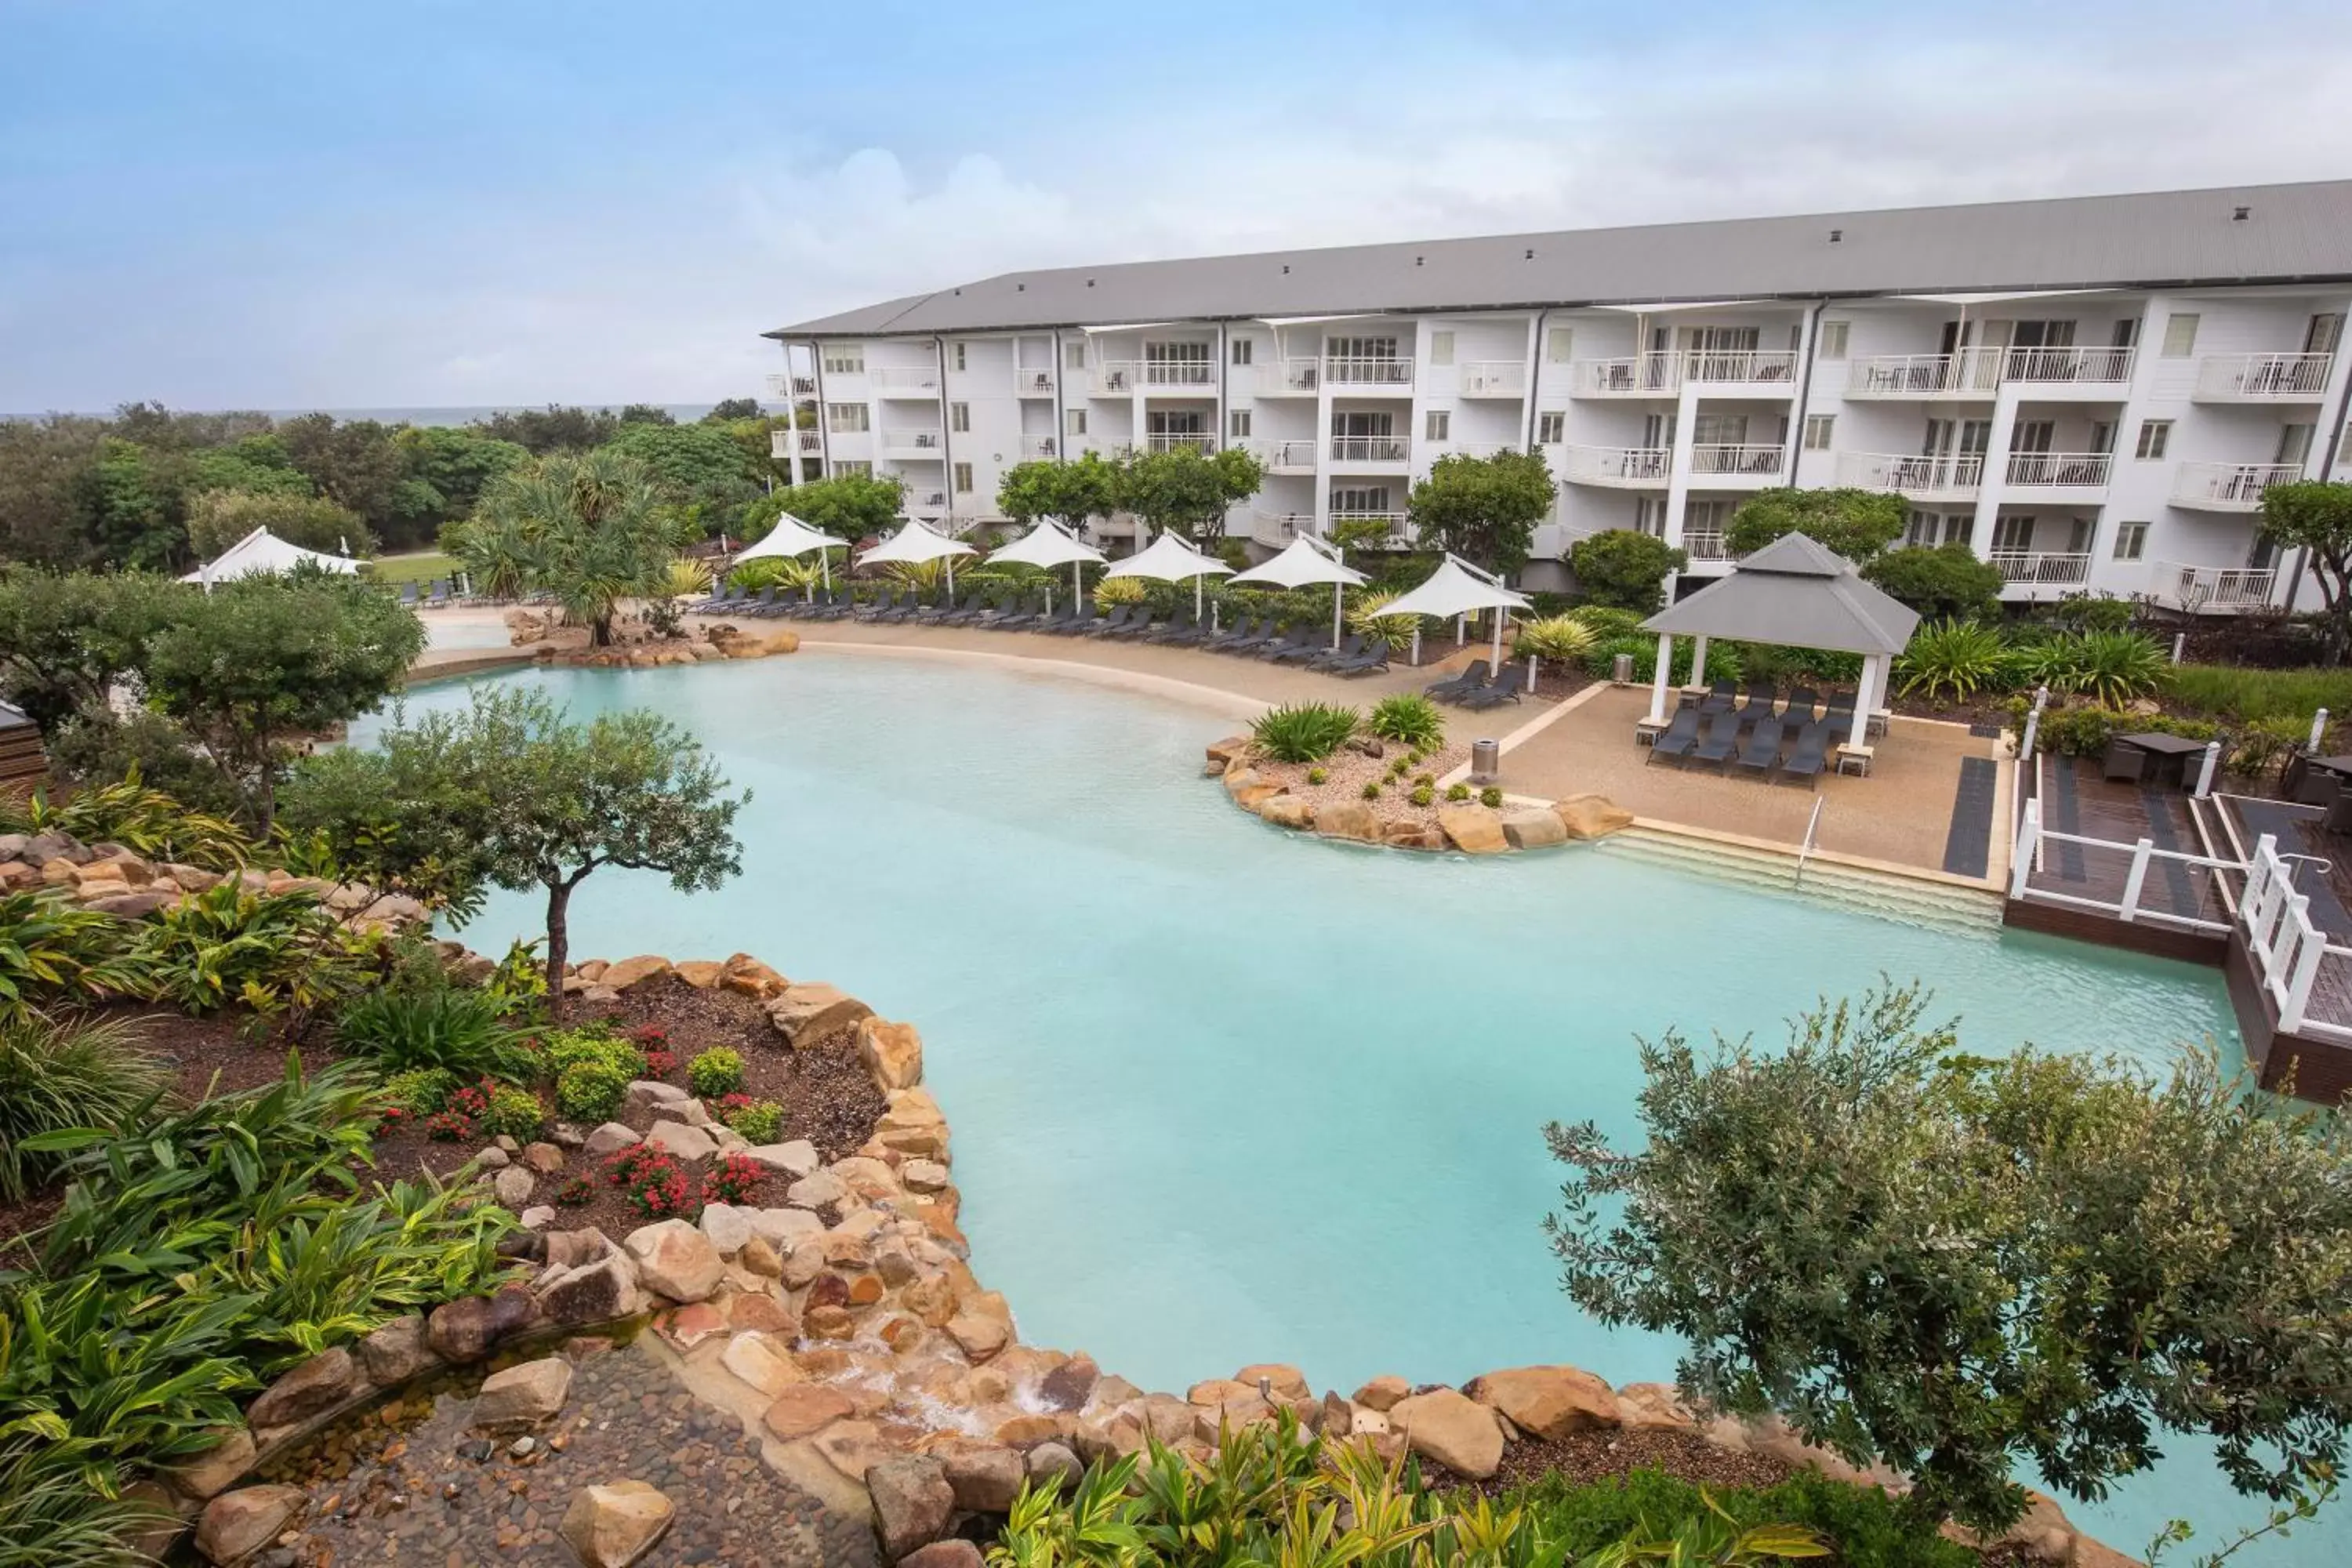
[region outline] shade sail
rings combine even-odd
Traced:
[[[1363,574],[1335,560],[1319,542],[1301,534],[1279,553],[1260,565],[1234,574],[1233,584],[1265,584],[1287,589],[1325,584],[1357,585],[1368,581]]]
[[[1234,570],[1221,561],[1204,554],[1172,532],[1163,531],[1147,548],[1113,563],[1106,570],[1105,577],[1137,576],[1169,582],[1192,581],[1207,574],[1229,574]]]
[[[1655,633],[1699,636],[1874,655],[1895,655],[1904,650],[1920,619],[1918,613],[1857,575],[1852,563],[1801,532],[1793,531],[1739,561],[1730,574],[1643,622],[1643,629]]]
[[[265,527],[257,527],[213,561],[181,578],[184,582],[209,584],[262,574],[282,574],[304,564],[339,573],[356,573],[361,563],[350,556],[330,554],[300,547],[278,538]]]
[[[787,511],[780,515],[775,525],[764,538],[740,551],[734,559],[737,563],[751,560],[775,557],[797,557],[811,551],[831,547],[845,547],[848,542],[815,530]]]
[[[1022,564],[1048,569],[1074,563],[1098,564],[1106,560],[1099,551],[1081,542],[1050,521],[1042,521],[1020,539],[993,552],[989,558],[990,564]]]
[[[1489,609],[1532,609],[1531,601],[1499,584],[1490,575],[1448,552],[1433,574],[1421,584],[1380,608],[1381,615],[1415,615],[1438,617],[1451,617]]]
[[[863,563],[919,563],[948,557],[973,554],[977,552],[972,545],[940,534],[910,517],[898,531],[865,552],[860,559]]]

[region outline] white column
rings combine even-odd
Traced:
[[[1701,633],[1695,637],[1693,666],[1688,684],[1694,687],[1702,686],[1706,683],[1705,669],[1708,646],[1708,637]]]
[[[1660,634],[1649,717],[1651,723],[1658,723],[1664,721],[1673,645],[1673,634]]]
[[[1869,718],[1879,700],[1879,691],[1883,689],[1885,656],[1871,656],[1865,658],[1857,689],[1855,707],[1849,746],[1858,750],[1866,746]]]

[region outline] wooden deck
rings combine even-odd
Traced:
[[[2110,840],[2115,848],[2053,842],[2045,844],[2028,879],[2029,887],[2072,897],[2121,902],[2137,841],[2146,837],[2158,850],[2196,855],[2210,853],[2189,797],[2177,791],[2110,782],[2100,777],[2095,764],[2067,757],[2045,757],[2041,776],[2042,823],[2048,831]],[[2216,871],[2157,858],[2140,890],[2139,908],[2151,914],[2225,923],[2231,918]]]

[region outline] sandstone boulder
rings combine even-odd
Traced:
[[[1362,801],[1344,801],[1323,806],[1315,813],[1314,830],[1318,836],[1371,843],[1381,841],[1380,823],[1370,804]]]
[[[647,1115],[662,1106],[684,1100],[688,1097],[683,1089],[659,1080],[642,1079],[629,1081],[625,1091],[624,1113],[634,1118]]]
[[[876,1530],[887,1557],[896,1561],[945,1535],[957,1504],[940,1460],[929,1455],[910,1454],[886,1458],[869,1467],[865,1479],[872,1499]]]
[[[1612,1387],[1597,1375],[1570,1365],[1539,1365],[1493,1372],[1472,1381],[1463,1391],[1470,1398],[1501,1412],[1517,1427],[1549,1440],[1559,1441],[1579,1431],[1620,1426],[1619,1402]]]
[[[1553,847],[1567,842],[1568,835],[1564,824],[1557,813],[1546,807],[1513,807],[1501,812],[1501,825],[1507,839],[1513,848],[1525,849]]]
[[[636,1265],[639,1279],[645,1287],[674,1300],[689,1304],[706,1300],[724,1276],[724,1263],[708,1237],[682,1218],[672,1217],[632,1231],[623,1244]]]
[[[722,1202],[707,1203],[699,1218],[699,1227],[721,1257],[730,1257],[738,1253],[755,1235],[751,1218],[757,1210],[737,1207]]]
[[[548,1321],[558,1325],[575,1326],[611,1321],[636,1315],[646,1305],[629,1258],[616,1251],[592,1259],[550,1269],[540,1277],[536,1289],[541,1309]]]
[[[1502,1430],[1491,1410],[1452,1389],[1443,1388],[1401,1399],[1388,1413],[1391,1427],[1402,1435],[1412,1450],[1472,1479],[1484,1479],[1496,1473],[1505,1446]]]
[[[527,1327],[538,1318],[540,1306],[530,1289],[518,1283],[509,1283],[489,1297],[461,1297],[435,1309],[427,1320],[426,1337],[429,1347],[445,1360],[467,1363],[484,1358],[497,1342]]]
[[[603,984],[616,992],[624,992],[674,973],[674,966],[667,957],[656,955],[637,955],[611,963],[601,978]]]
[[[804,982],[787,985],[766,1007],[772,1025],[794,1048],[803,1048],[855,1028],[861,1020],[872,1015],[869,1006],[823,982]]]
[[[820,1166],[821,1159],[813,1143],[806,1140],[793,1140],[784,1142],[750,1146],[742,1152],[768,1171],[784,1175],[795,1181],[813,1173]]]
[[[951,1448],[942,1456],[944,1470],[958,1507],[975,1512],[1001,1514],[1009,1511],[1026,1477],[1024,1459],[1020,1452],[1000,1444]]]
[[[1378,1412],[1388,1412],[1412,1393],[1411,1385],[1404,1378],[1392,1374],[1382,1374],[1373,1378],[1356,1391],[1352,1397],[1354,1403]]]
[[[1621,1422],[1624,1426],[1639,1428],[1686,1428],[1697,1426],[1694,1413],[1685,1405],[1674,1384],[1651,1382],[1628,1384],[1615,1391]]]
[[[718,988],[725,973],[723,963],[703,960],[685,960],[675,963],[674,973],[690,987],[699,990],[712,990]]]
[[[518,1165],[510,1165],[497,1172],[492,1183],[492,1190],[499,1204],[509,1210],[518,1212],[528,1204],[536,1183],[531,1171]]]
[[[438,1366],[440,1359],[425,1340],[425,1319],[420,1314],[412,1314],[383,1325],[361,1340],[355,1348],[370,1381],[381,1388],[395,1387]]]
[[[717,1142],[709,1131],[683,1121],[664,1120],[654,1122],[644,1142],[652,1147],[665,1151],[688,1163],[699,1163],[711,1157],[717,1151]]]
[[[858,1021],[857,1037],[860,1058],[884,1093],[914,1087],[922,1079],[923,1058],[921,1039],[914,1026],[867,1016]]]
[[[509,1366],[491,1374],[480,1386],[472,1415],[474,1426],[491,1432],[524,1430],[537,1426],[559,1413],[567,1398],[572,1373],[570,1364],[560,1357],[547,1357]]]
[[[1482,805],[1457,802],[1439,808],[1438,824],[1449,844],[1458,850],[1472,854],[1501,853],[1510,847],[1498,814]]]
[[[217,1427],[219,1440],[213,1447],[171,1468],[167,1472],[173,1485],[187,1497],[200,1500],[211,1499],[242,1477],[254,1464],[257,1449],[249,1430],[244,1426]]]
[[[759,1331],[735,1333],[720,1354],[720,1363],[730,1373],[772,1401],[806,1378],[782,1344]]]
[[[1605,837],[1633,826],[1635,815],[1607,797],[1597,794],[1584,794],[1567,797],[1554,803],[1552,810],[1559,817],[1568,838],[1582,840]]]
[[[292,1425],[333,1408],[366,1390],[369,1385],[362,1368],[347,1348],[337,1347],[318,1354],[284,1373],[247,1408],[247,1421],[255,1428]]]
[[[1313,826],[1317,819],[1317,812],[1305,798],[1281,793],[1258,802],[1256,809],[1262,819],[1276,826],[1292,830],[1305,830]]]
[[[790,984],[785,977],[764,963],[744,952],[730,955],[722,968],[720,985],[730,991],[764,1000],[781,994]]]
[[[559,1527],[559,1533],[587,1568],[631,1568],[660,1541],[674,1519],[675,1508],[664,1493],[645,1482],[630,1479],[583,1488],[574,1493]]]
[[[308,1499],[300,1488],[284,1485],[264,1485],[223,1493],[210,1500],[199,1520],[194,1539],[197,1549],[211,1563],[225,1564],[239,1562],[281,1533],[303,1510]]]
[[[1024,1461],[1029,1479],[1037,1486],[1062,1489],[1075,1484],[1084,1474],[1084,1466],[1071,1447],[1058,1439],[1038,1443],[1027,1451]]]
[[[852,1416],[856,1406],[845,1392],[829,1385],[803,1381],[789,1384],[781,1390],[761,1417],[766,1432],[781,1440],[791,1441],[815,1433],[830,1424]]]
[[[1275,1399],[1292,1402],[1303,1402],[1312,1399],[1311,1390],[1304,1374],[1297,1367],[1286,1363],[1256,1363],[1239,1369],[1233,1380],[1252,1389],[1268,1393]]]

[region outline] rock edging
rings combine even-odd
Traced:
[[[1634,815],[1601,794],[1579,794],[1546,805],[1509,804],[1496,809],[1471,800],[1434,805],[1434,822],[1381,821],[1367,804],[1349,801],[1316,805],[1297,795],[1258,766],[1247,738],[1235,736],[1208,745],[1204,773],[1218,778],[1234,803],[1277,827],[1390,847],[1486,855],[1548,847],[1606,837],[1633,825]]]
[[[297,876],[282,868],[250,867],[226,872],[143,857],[115,842],[85,844],[69,835],[52,830],[35,835],[0,834],[0,891],[47,891],[88,909],[133,921],[231,880],[256,895],[310,894],[344,926],[360,931],[388,931],[423,923],[429,913],[419,900],[358,883]]]
[[[783,628],[763,634],[746,631],[726,623],[704,628],[699,640],[688,636],[655,643],[623,647],[565,648],[541,646],[534,656],[540,664],[569,668],[654,668],[733,659],[756,658],[796,652],[801,645],[798,632]]]

